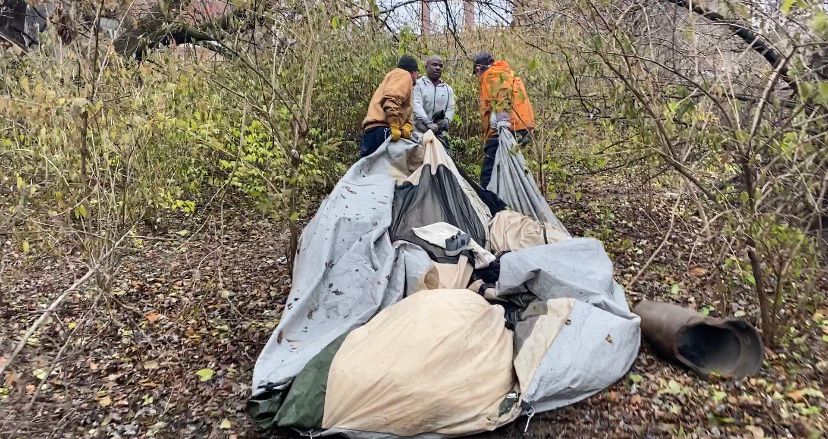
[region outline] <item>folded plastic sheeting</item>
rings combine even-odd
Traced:
[[[403,298],[407,279],[425,278],[433,266],[426,253],[406,243],[392,244],[387,231],[391,221],[391,208],[396,182],[395,175],[407,176],[409,153],[418,146],[413,141],[385,142],[372,156],[362,159],[350,168],[321,206],[302,234],[295,264],[292,287],[279,323],[257,360],[253,374],[253,394],[286,387],[312,357],[340,335],[365,323],[382,309]]]
[[[466,287],[473,268],[469,260],[470,252],[442,260],[429,253],[436,247],[420,239],[429,252],[418,245],[410,226],[446,221],[462,228],[482,243],[486,241],[486,225],[491,218],[490,211],[469,184],[461,176],[439,141],[427,133],[423,140],[424,147],[408,140],[393,142],[388,140],[373,154],[360,160],[351,167],[324,201],[302,233],[295,263],[292,287],[279,323],[258,358],[254,368],[252,390],[254,396],[267,392],[284,390],[312,358],[339,336],[366,323],[382,309],[421,289],[445,286]],[[401,193],[415,196],[402,199],[415,202],[409,206],[411,215],[400,215],[396,222],[399,237],[393,237],[389,230],[392,224],[392,206],[398,199]],[[424,187],[411,182],[428,182]],[[463,205],[464,211],[451,207]]]
[[[476,293],[462,289],[421,291],[384,310],[365,325],[339,337],[313,358],[298,376],[277,412],[270,414],[273,423],[323,435],[343,433],[350,437],[424,436],[424,434],[459,435],[490,431],[512,420],[519,415],[518,395],[513,370],[513,336],[503,325],[503,307],[490,305]]]
[[[498,253],[519,250],[540,245],[549,244],[570,238],[568,231],[559,229],[555,225],[543,223],[516,211],[504,210],[496,214],[488,226],[490,241],[491,252]]]
[[[606,388],[622,377],[632,365],[637,355],[640,343],[639,319],[625,315],[617,315],[573,298],[561,298],[534,302],[523,312],[515,327],[515,370],[520,382],[522,408],[524,414],[540,413],[574,403],[590,396]]]
[[[623,288],[614,281],[612,264],[599,241],[586,238],[573,238],[553,244],[534,247],[505,254],[501,259],[500,275],[496,294],[502,299],[528,294],[535,297],[526,308],[515,327],[515,369],[520,383],[521,397],[524,413],[535,413],[553,409],[579,401],[607,387],[624,375],[637,356],[640,345],[640,319],[630,311],[624,296]]]
[[[501,130],[499,137],[499,145],[497,150],[491,179],[486,189],[494,193],[509,206],[513,209],[544,223],[552,225],[568,235],[566,229],[553,213],[547,201],[542,195],[525,163],[524,157],[514,148],[516,141],[512,133],[507,130]]]
[[[412,229],[415,235],[435,246],[441,248],[446,249],[448,241],[460,235],[463,237],[465,232],[450,224],[442,222],[439,222],[425,226]],[[466,243],[458,246],[454,251],[457,252],[469,250],[473,253],[475,269],[481,269],[487,267],[496,260],[495,256],[483,248],[472,239]]]
[[[490,305],[477,294],[463,289],[422,291],[383,311],[367,324],[349,333],[332,359],[326,381],[321,428],[384,433],[400,436],[411,436],[429,432],[444,435],[460,435],[493,430],[518,416],[517,392],[512,366],[512,333],[503,326],[503,307]]]
[[[504,309],[467,290],[438,290],[417,292],[383,311],[365,325],[329,345],[301,373],[273,419],[278,425],[310,430],[315,434],[343,433],[351,437],[371,437],[443,435],[461,435],[491,430],[515,419],[518,414],[534,414],[577,402],[611,385],[625,374],[637,355],[640,343],[639,318],[628,310],[619,286],[612,281],[612,267],[597,240],[578,238],[510,253],[501,258],[501,277],[510,281],[507,291],[528,293],[536,297],[520,315],[513,332],[504,328]],[[538,259],[542,265],[560,267],[552,271],[525,262]]]
[[[524,414],[532,414],[576,402],[612,384],[628,370],[637,354],[640,341],[638,317],[629,311],[622,288],[614,281],[612,264],[598,240],[570,237],[549,210],[538,223],[513,212],[499,214],[503,224],[491,226],[491,213],[472,186],[464,180],[440,144],[426,133],[424,150],[409,141],[388,142],[349,169],[303,232],[293,275],[293,285],[280,321],[256,362],[248,411],[259,428],[288,427],[318,435],[343,434],[353,438],[434,437],[466,435],[492,430]],[[501,305],[494,305],[468,288],[473,267],[468,249],[451,257],[440,244],[460,229],[486,248],[487,232],[510,251],[501,257],[496,287],[487,289]],[[448,231],[431,234],[437,226]],[[538,188],[529,185],[529,196]],[[427,233],[419,238],[414,229]],[[527,229],[516,234],[512,227]]]
[[[422,165],[409,176],[394,192],[392,218],[389,232],[392,240],[404,240],[421,246],[432,259],[440,263],[456,263],[459,256],[448,256],[444,247],[437,246],[414,234],[414,229],[438,223],[446,223],[456,227],[470,236],[475,242],[484,247],[487,245],[487,225],[491,218],[490,210],[486,206],[475,191],[461,175],[456,167],[432,133],[427,132],[424,137],[425,147],[422,157]],[[465,256],[472,258],[472,253],[468,252]]]
[[[557,243],[529,248],[505,254],[500,260],[501,268],[497,286],[498,294],[501,298],[528,292],[540,300],[546,300],[560,298],[573,298],[616,314],[638,319],[630,310],[626,301],[623,288],[614,281],[613,266],[600,241],[592,238],[572,238]]]

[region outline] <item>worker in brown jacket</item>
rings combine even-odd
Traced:
[[[394,141],[404,138],[410,138],[413,129],[412,120],[412,94],[413,86],[418,77],[418,68],[417,61],[411,56],[403,55],[399,60],[396,68],[386,74],[382,82],[375,91],[369,104],[367,114],[362,124],[364,132],[360,148],[360,157],[365,157],[375,152],[380,145],[389,137]]]

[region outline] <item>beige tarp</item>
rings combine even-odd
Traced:
[[[573,298],[564,298],[560,299],[552,299],[545,302],[532,302],[521,315],[522,322],[518,324],[530,328],[527,332],[526,339],[522,341],[521,346],[515,346],[518,350],[514,360],[514,365],[521,391],[528,389],[530,383],[542,361],[561,329],[567,322],[575,302]]]
[[[432,290],[419,292],[380,313],[366,324],[350,333],[334,357],[328,378],[322,427],[374,432],[405,436],[430,432],[447,435],[459,435],[492,430],[514,419],[519,413],[513,364],[513,335],[504,325],[503,307],[491,305],[478,295],[468,290]]]
[[[497,213],[489,224],[489,242],[492,253],[496,254],[501,252],[518,250],[541,245],[554,243],[570,237],[568,233],[551,224],[543,224],[527,216],[515,211],[505,210]]]
[[[465,255],[460,255],[458,263],[454,264],[450,263],[441,263],[433,262],[434,266],[439,276],[437,288],[444,289],[465,289],[468,285],[474,269],[471,263]]]

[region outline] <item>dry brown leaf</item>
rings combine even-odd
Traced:
[[[795,402],[799,402],[803,400],[804,400],[804,395],[802,390],[797,390],[786,393],[786,396]]]
[[[760,439],[764,438],[764,432],[762,428],[757,426],[746,426],[746,430],[751,434],[753,439]]]
[[[160,314],[155,311],[150,311],[150,312],[145,315],[147,316],[145,316],[149,323],[153,324],[154,323],[160,318]]]
[[[693,267],[689,272],[690,275],[695,277],[699,277],[704,276],[707,272],[707,270],[701,267]]]
[[[153,370],[158,368],[159,367],[159,363],[158,362],[153,360],[150,360],[143,363],[143,368],[149,370]]]
[[[111,398],[108,396],[103,396],[105,397],[99,399],[98,402],[101,406],[102,407],[108,407],[112,402]]]

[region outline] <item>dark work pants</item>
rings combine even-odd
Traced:
[[[360,159],[369,155],[375,152],[390,135],[390,127],[374,127],[365,131],[363,135],[360,147]]]
[[[484,146],[484,158],[480,176],[480,183],[483,189],[486,189],[490,181],[492,175],[497,149],[499,145],[499,141],[498,137],[486,139]],[[528,130],[519,130],[513,133],[519,144],[524,144],[528,143],[530,138]]]
[[[493,170],[496,152],[499,145],[498,138],[492,138],[486,139],[484,146],[484,153],[485,153],[482,167],[480,175],[480,183],[482,188],[486,189],[490,181]]]

